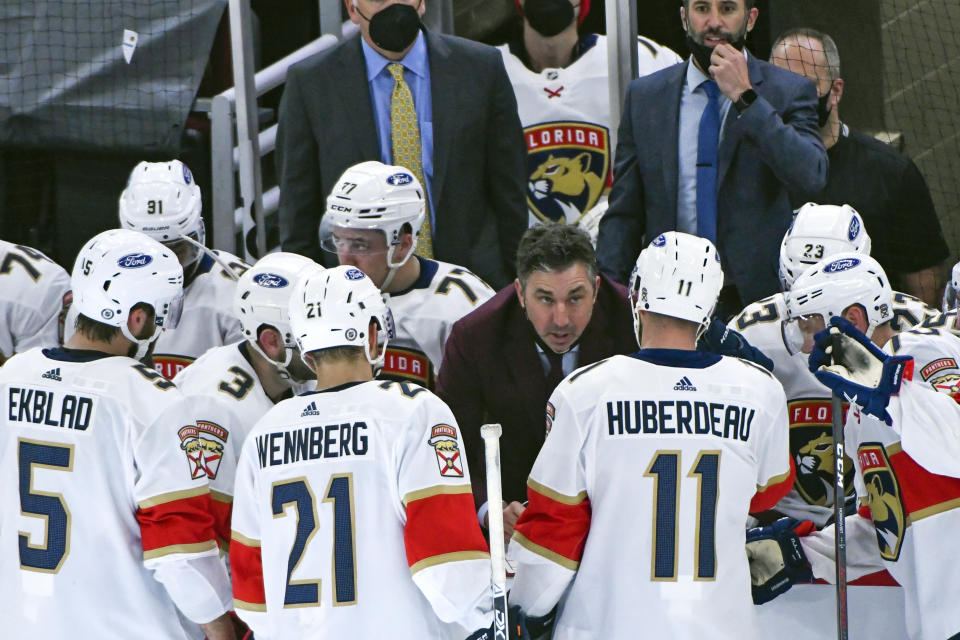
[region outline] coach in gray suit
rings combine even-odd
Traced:
[[[826,180],[827,156],[819,136],[816,111],[817,93],[813,84],[753,57],[744,50],[745,37],[758,16],[752,0],[736,0],[736,12],[728,0],[684,0],[681,16],[693,56],[689,60],[634,81],[629,86],[620,125],[609,209],[599,226],[598,253],[601,269],[625,283],[644,244],[664,231],[678,230],[711,238],[719,248],[726,284],[720,300],[725,314],[735,313],[746,304],[779,291],[777,272],[779,246],[792,215],[788,193],[800,197],[820,191]],[[706,114],[713,104],[714,111],[713,143],[709,142],[710,125]]]
[[[435,258],[466,266],[494,286],[503,286],[514,279],[516,247],[527,226],[524,185],[526,153],[515,98],[498,51],[491,47],[423,29],[418,20],[425,10],[424,0],[345,0],[352,21],[358,24],[362,37],[349,39],[290,68],[280,110],[277,143],[277,166],[280,191],[279,212],[282,248],[323,262],[333,256],[323,256],[318,241],[318,229],[326,198],[345,169],[368,159],[396,165],[391,140],[391,96],[396,86],[387,63],[400,61],[416,110],[422,149],[422,169],[428,196],[433,249]]]

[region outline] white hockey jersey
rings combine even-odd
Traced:
[[[444,346],[454,323],[493,296],[494,290],[481,279],[465,268],[444,262],[415,257],[420,263],[420,275],[417,281],[406,290],[392,294],[385,294],[384,299],[393,314],[397,337],[389,341],[380,378],[402,381],[412,381],[432,390],[442,359]]]
[[[244,444],[237,474],[230,556],[236,609],[258,638],[387,638],[405,640],[446,637],[443,622],[461,625],[459,638],[491,624],[489,553],[475,516],[462,439],[450,409],[432,393],[412,383],[372,380],[304,394],[277,404],[255,427]]]
[[[528,176],[527,199],[531,225],[550,220],[575,224],[606,195],[612,180],[612,156],[609,137],[610,119],[607,49],[606,36],[591,34],[580,41],[581,55],[566,68],[546,69],[539,73],[532,71],[505,45],[500,47],[506,69],[515,93],[528,151]],[[638,70],[642,76],[683,61],[675,52],[641,36],[638,40]]]
[[[793,484],[785,403],[781,386],[768,372],[744,360],[691,351],[646,349],[633,356],[615,356],[575,371],[556,388],[546,409],[548,435],[527,481],[529,504],[517,524],[508,552],[518,564],[510,601],[534,616],[545,614],[561,599],[552,638],[558,640],[597,638],[753,638],[754,615],[748,563],[744,551],[744,527],[749,513],[770,508]]]
[[[210,453],[203,461],[204,470],[209,481],[216,521],[216,533],[222,545],[229,542],[231,527],[230,520],[237,461],[244,441],[259,419],[274,407],[274,403],[266,394],[253,367],[247,360],[242,351],[248,343],[244,342],[212,348],[176,376],[174,382],[190,400],[195,409],[201,407],[204,412],[217,417],[216,423],[222,428],[216,432],[206,432],[202,436]]]
[[[832,446],[832,421],[831,392],[809,371],[807,354],[790,352],[784,340],[782,327],[787,315],[783,293],[779,293],[747,306],[729,325],[743,335],[751,345],[759,349],[775,362],[773,373],[783,386],[788,404],[791,454],[796,468],[795,488],[775,507],[779,512],[800,519],[810,519],[820,528],[833,516],[834,494],[834,462]],[[902,293],[895,293],[893,307],[893,326],[899,331],[926,324],[945,324],[942,314],[916,298]],[[849,457],[845,461],[845,485],[848,489],[847,500],[852,509],[854,497],[853,462]]]
[[[0,240],[0,364],[15,353],[23,352],[35,346],[54,347],[60,345],[62,330],[62,313],[71,301],[71,285],[69,276],[64,269],[40,252],[27,246],[17,245]]]
[[[182,314],[177,330],[165,330],[155,343],[153,354],[153,364],[167,379],[173,379],[178,373],[212,347],[234,343],[245,339],[239,320],[233,316],[233,297],[235,289],[235,280],[222,269],[210,256],[205,254],[195,276],[185,288]],[[214,252],[233,269],[238,276],[250,266],[231,254],[219,250]],[[65,341],[74,333],[77,311],[73,311],[68,315]]]
[[[0,395],[5,403],[0,419],[0,607],[4,637],[52,639],[75,637],[106,639],[152,638],[158,640],[203,638],[198,626],[180,617],[207,623],[230,609],[230,584],[218,557],[206,476],[192,474],[194,458],[203,452],[196,438],[198,420],[173,383],[136,360],[89,351],[38,348],[12,358],[0,371]]]
[[[952,604],[960,600],[960,582],[956,575],[956,546],[953,537],[960,528],[960,410],[954,398],[960,378],[960,338],[935,330],[921,330],[902,333],[883,347],[886,351],[915,357],[911,381],[905,374],[899,394],[891,397],[888,409],[892,419],[891,427],[853,406],[848,410],[845,425],[845,445],[855,456],[857,492],[861,497],[860,515],[847,518],[847,550],[856,558],[873,553],[904,589],[908,635],[912,640],[948,638],[960,632],[960,610]],[[833,582],[833,526],[801,540],[815,576]]]

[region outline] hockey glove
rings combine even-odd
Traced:
[[[771,372],[774,370],[774,362],[760,350],[754,347],[739,333],[727,327],[718,317],[714,317],[698,343],[697,347],[700,351],[741,358],[759,365]]]
[[[830,320],[830,327],[814,335],[815,346],[809,357],[809,368],[820,382],[845,399],[862,407],[863,411],[882,420],[888,425],[892,424],[892,418],[886,410],[891,395],[898,392],[903,377],[908,368],[912,371],[912,356],[892,356],[885,353],[846,319],[834,315]],[[834,353],[833,345],[834,337],[839,337],[839,353]]]
[[[512,605],[508,611],[508,628],[509,640],[535,640],[548,633],[552,628],[556,612],[556,607],[548,613],[540,617],[530,617],[525,614],[518,605]],[[465,640],[495,640],[495,624],[488,629],[482,629],[474,632]]]
[[[813,576],[810,565],[800,544],[799,537],[808,535],[816,529],[811,521],[799,521],[792,518],[781,518],[769,526],[748,529],[746,535],[746,550],[750,568],[753,600],[755,604],[763,604],[789,590],[794,583],[810,582]]]

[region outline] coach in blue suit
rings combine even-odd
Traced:
[[[499,52],[492,47],[420,28],[418,16],[423,14],[426,0],[345,0],[351,20],[359,26],[360,34],[291,67],[280,108],[276,158],[280,189],[279,212],[280,238],[283,249],[323,261],[317,233],[327,197],[344,170],[367,159],[395,165],[391,139],[391,99],[395,86],[388,63],[400,62],[416,111],[433,242],[433,257],[465,266],[496,287],[514,280],[516,248],[527,226],[525,191],[526,151],[515,98]]]
[[[634,81],[629,86],[619,130],[610,206],[599,226],[598,257],[602,271],[625,283],[642,246],[664,231],[678,230],[710,238],[718,246],[727,284],[721,298],[727,314],[735,313],[745,304],[779,291],[777,272],[779,245],[791,221],[790,194],[800,198],[818,192],[825,184],[828,161],[817,127],[817,91],[812,83],[755,58],[742,48],[758,14],[751,0],[716,0],[684,0],[681,16],[692,55],[689,60]]]

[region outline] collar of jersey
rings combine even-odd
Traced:
[[[598,35],[593,33],[582,35],[577,42],[574,47],[570,62],[568,66],[572,64],[588,51],[595,46],[598,41]],[[507,43],[508,49],[510,53],[519,59],[529,70],[533,70],[529,55],[526,49],[521,35],[517,38]]]
[[[49,359],[57,360],[67,362],[89,362],[103,358],[114,357],[112,354],[94,350],[90,350],[74,349],[62,347],[48,349],[44,349],[42,353]]]
[[[298,394],[301,397],[323,393],[328,393],[341,391],[358,385],[363,384],[368,381],[352,381],[339,385],[321,390],[308,391]]]
[[[418,278],[410,286],[399,292],[388,294],[392,297],[398,297],[416,289],[424,289],[429,286],[437,272],[439,266],[436,261],[424,258],[418,255],[414,255],[414,258],[420,262],[420,272]]]
[[[713,365],[721,360],[721,356],[713,353],[690,350],[649,348],[640,350],[631,356],[654,364],[662,366],[703,369]]]

